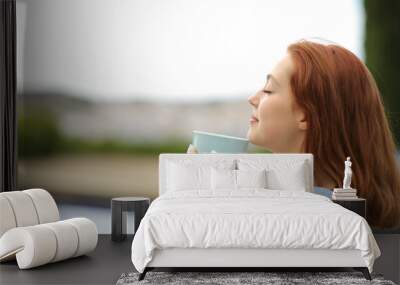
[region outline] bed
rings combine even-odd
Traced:
[[[369,226],[364,218],[332,202],[329,198],[313,193],[313,154],[219,154],[159,154],[159,197],[153,201],[141,222],[133,239],[131,255],[133,264],[140,274],[139,280],[143,279],[148,271],[155,268],[188,267],[226,267],[239,269],[261,267],[350,267],[362,271],[366,279],[370,280],[374,262],[381,254]]]

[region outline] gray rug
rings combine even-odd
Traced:
[[[159,285],[168,284],[176,285],[191,284],[211,284],[215,285],[220,284],[226,285],[237,284],[283,284],[287,285],[292,284],[327,284],[331,285],[336,284],[386,284],[395,285],[393,281],[384,280],[381,274],[371,274],[373,280],[369,281],[365,279],[361,272],[163,272],[151,271],[146,274],[145,280],[137,281],[139,273],[123,273],[115,285],[151,284],[155,284]]]

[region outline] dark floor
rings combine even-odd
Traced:
[[[0,264],[0,285],[19,284],[115,284],[122,273],[136,271],[131,261],[131,246],[133,235],[128,235],[128,238],[122,242],[111,242],[111,235],[99,235],[98,245],[95,250],[87,255],[41,266],[32,269],[24,270],[19,269],[16,261],[8,262]],[[355,271],[351,268],[264,268],[260,271],[271,271],[277,272],[288,271],[303,271],[316,272],[323,271],[327,272],[344,271]],[[227,268],[212,269],[208,268],[192,268],[188,269],[184,268],[175,269],[169,268],[160,268],[155,270],[158,271],[225,271],[237,271],[237,269]],[[246,268],[246,271],[259,271],[261,269]]]
[[[133,236],[129,236],[124,242],[112,242],[110,235],[99,235],[98,245],[95,250],[87,255],[45,265],[31,269],[23,270],[19,270],[16,261],[8,262],[0,264],[0,285],[17,284],[115,284],[122,273],[127,272],[131,272],[135,270],[131,261],[131,245]]]

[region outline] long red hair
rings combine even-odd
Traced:
[[[290,82],[295,101],[305,113],[308,124],[308,128],[303,146],[303,152],[314,154],[314,175],[316,185],[321,185],[323,176],[335,181],[336,187],[343,187],[344,165],[347,156],[351,156],[353,176],[351,186],[359,191],[357,195],[367,199],[367,221],[373,226],[379,228],[390,228],[400,226],[400,167],[396,159],[396,145],[385,112],[384,106],[378,89],[375,80],[364,63],[348,50],[335,44],[326,45],[308,41],[300,41],[288,46],[288,52],[294,62],[295,70]]]

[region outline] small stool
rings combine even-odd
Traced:
[[[111,202],[112,220],[112,241],[121,241],[125,240],[127,236],[126,232],[127,226],[127,211],[134,211],[134,232],[135,234],[139,226],[140,222],[144,216],[150,204],[150,199],[143,197],[119,197],[117,198],[112,198]]]

